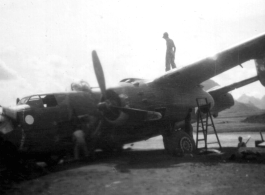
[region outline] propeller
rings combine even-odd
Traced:
[[[115,105],[114,101],[111,101],[107,99],[106,90],[105,79],[103,69],[96,51],[94,49],[92,52],[92,58],[94,70],[96,77],[101,91],[102,97],[102,101],[98,104],[98,108],[103,114],[104,112],[104,116],[107,120],[107,118],[111,119],[109,120],[108,121],[114,124],[122,124],[126,121],[128,117],[127,115],[119,111],[121,110],[113,110],[113,102]]]
[[[98,105],[98,109],[103,113],[106,120],[113,124],[119,125],[124,124],[130,117],[130,120],[135,121],[145,121],[158,120],[162,118],[162,117],[161,113],[157,112],[150,111],[130,108],[124,107],[120,107],[120,100],[119,96],[115,92],[110,90],[106,91],[106,88],[104,74],[101,64],[96,51],[92,51],[92,57],[94,69],[96,76],[102,95],[102,100]]]
[[[99,59],[96,51],[94,51],[96,50],[92,51],[92,57],[94,69],[97,80],[102,94],[103,99],[105,100],[106,96],[106,89],[104,73]]]

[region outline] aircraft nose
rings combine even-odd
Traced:
[[[13,131],[14,127],[13,129],[13,125],[11,121],[9,121],[11,120],[1,114],[0,117],[0,131],[2,134],[6,134],[12,131]]]
[[[4,122],[6,120],[6,116],[5,118],[1,113],[0,116],[0,123]]]
[[[3,108],[2,115],[7,117],[13,120],[17,120],[17,109],[13,107],[8,108],[4,107],[3,106],[2,110]]]

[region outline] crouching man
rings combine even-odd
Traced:
[[[76,160],[80,160],[82,158],[87,158],[89,154],[88,152],[87,145],[85,137],[85,134],[82,128],[81,124],[77,124],[79,125],[76,125],[76,129],[73,134],[74,150],[74,159]]]

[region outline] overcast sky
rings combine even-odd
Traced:
[[[99,0],[95,1],[87,0],[31,0],[16,1],[12,0],[0,0],[0,80],[1,84],[0,91],[0,105],[13,105],[17,97],[38,93],[55,92],[68,90],[71,82],[82,79],[86,80],[93,86],[97,86],[92,66],[91,51],[97,50],[105,72],[107,86],[112,86],[123,78],[132,77],[152,79],[162,74],[165,68],[165,52],[166,46],[165,41],[162,37],[163,33],[167,31],[177,47],[176,62],[178,68],[227,48],[259,34],[265,32],[265,0],[222,0],[218,1],[210,0],[179,1],[175,0],[169,1],[119,0]],[[243,64],[244,68],[237,67],[213,79],[223,85],[227,85],[254,76],[256,73],[253,61]],[[258,82],[231,92],[236,99],[244,93],[259,98],[265,95],[265,89]]]

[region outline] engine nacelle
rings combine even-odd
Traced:
[[[262,59],[255,59],[256,68],[257,72],[258,78],[263,86],[265,86],[265,58],[260,58]]]
[[[233,96],[229,93],[228,93],[215,97],[213,97],[215,102],[214,106],[211,111],[214,117],[217,117],[219,112],[220,112],[233,106],[234,104],[234,100]]]

